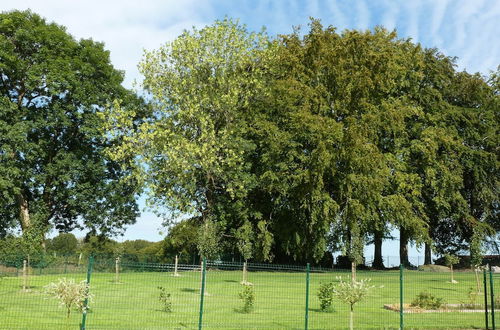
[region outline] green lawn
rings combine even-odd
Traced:
[[[198,324],[200,300],[200,272],[186,271],[176,278],[171,273],[151,272],[125,272],[120,275],[120,283],[114,283],[114,273],[93,273],[91,281],[91,291],[95,297],[87,321],[87,329],[172,329],[197,328]],[[305,310],[305,273],[265,272],[250,272],[248,278],[253,284],[256,298],[254,311],[248,314],[241,313],[242,301],[237,297],[240,290],[241,272],[211,270],[207,272],[203,320],[204,328],[251,329],[303,329]],[[5,277],[0,280],[0,329],[78,329],[82,316],[75,311],[68,320],[63,309],[58,307],[58,302],[43,293],[43,286],[61,277],[72,278],[79,281],[85,278],[83,274],[76,274],[31,276],[32,291],[22,292],[22,277]],[[399,313],[383,309],[383,304],[395,304],[399,302],[399,271],[373,272],[358,272],[358,278],[371,278],[375,287],[365,301],[355,307],[355,328],[399,328]],[[463,303],[468,301],[468,289],[476,286],[473,273],[455,273],[458,284],[449,284],[449,273],[431,273],[405,270],[404,302],[409,304],[419,292],[426,290],[450,303]],[[331,313],[320,312],[316,294],[320,283],[333,280],[341,274],[347,277],[348,273],[310,273],[309,329],[339,329],[348,327],[348,307],[336,301]],[[404,314],[406,328],[484,328],[484,313],[447,312],[443,313]],[[158,286],[164,286],[172,296],[173,310],[170,314],[161,310]],[[495,277],[496,294],[500,295],[500,277]],[[481,303],[485,300],[481,294],[476,302]],[[500,319],[497,312],[496,318],[498,327]]]

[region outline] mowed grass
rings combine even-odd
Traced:
[[[119,284],[114,282],[115,273],[93,273],[91,280],[91,291],[95,297],[87,317],[87,329],[192,329],[198,327],[200,300],[200,271],[184,271],[179,278],[165,272],[121,272]],[[244,305],[237,295],[242,289],[241,281],[242,271],[223,271],[211,269],[207,271],[204,301],[203,327],[217,329],[304,329],[305,323],[306,273],[266,272],[249,272],[248,279],[253,285],[255,296],[255,307],[251,313],[243,313],[240,308]],[[22,292],[22,277],[4,277],[0,282],[0,329],[78,329],[82,316],[76,311],[67,319],[64,310],[58,306],[58,302],[44,293],[44,286],[62,277],[71,278],[79,281],[85,279],[85,274],[65,274],[61,275],[37,275],[30,278],[31,289],[27,292]],[[355,329],[376,328],[394,329],[399,327],[399,313],[384,309],[384,304],[399,304],[399,271],[358,271],[358,279],[371,278],[371,285],[375,286],[366,299],[355,307]],[[449,283],[450,273],[431,273],[405,270],[404,291],[404,302],[409,304],[420,291],[427,291],[451,304],[467,303],[469,287],[476,287],[474,273],[455,273],[456,284]],[[310,273],[309,311],[309,329],[338,329],[347,328],[349,323],[349,307],[336,300],[332,312],[322,312],[316,294],[321,282],[336,281],[338,276],[343,276],[346,280],[350,273],[331,272],[327,273]],[[438,328],[461,329],[484,328],[484,313],[445,312],[447,313],[434,313],[404,314],[405,328]],[[172,313],[163,312],[159,297],[159,286],[165,287],[172,300]],[[500,280],[498,276],[494,279],[497,295],[499,294]],[[484,295],[477,297],[477,303],[484,303]]]

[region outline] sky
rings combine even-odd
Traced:
[[[184,30],[194,27],[201,28],[227,16],[237,19],[252,31],[260,31],[264,26],[269,35],[290,33],[293,27],[299,26],[306,32],[310,16],[319,20],[326,26],[333,25],[340,31],[347,29],[372,29],[379,24],[390,30],[395,29],[401,38],[410,38],[426,47],[436,47],[447,56],[456,56],[458,69],[486,75],[500,65],[500,0],[409,0],[405,1],[387,0],[346,0],[342,1],[296,0],[140,0],[0,0],[0,11],[30,9],[44,17],[66,27],[68,32],[76,38],[91,38],[105,43],[105,47],[110,50],[112,63],[117,68],[125,72],[124,86],[131,88],[141,80],[137,67],[144,49],[152,50],[169,41],[173,40]],[[159,240],[165,235],[160,233],[161,220],[149,212],[144,212],[137,223],[129,228],[121,239],[139,239]],[[415,256],[421,254],[412,249]],[[142,198],[139,204],[144,205]]]

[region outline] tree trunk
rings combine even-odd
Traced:
[[[351,279],[352,283],[356,282],[356,263],[357,262],[353,261],[351,263]]]
[[[479,293],[480,293],[480,282],[479,278],[478,269],[477,267],[473,267],[475,268],[473,269],[475,274],[476,284],[476,292]]]
[[[408,243],[409,239],[408,235],[405,229],[401,227],[400,232],[400,245],[399,249],[400,259],[400,264],[401,264],[405,267],[410,265],[408,255]]]
[[[22,193],[21,193],[17,195],[17,200],[19,205],[20,217],[20,222],[23,233],[31,227],[31,223],[30,218],[28,201]]]
[[[424,261],[424,265],[431,265],[432,263],[432,259],[431,244],[429,243],[425,243],[425,253],[424,251],[425,256]]]
[[[241,284],[246,285],[248,284],[247,277],[247,263],[245,259],[245,262],[243,264],[243,278]]]
[[[353,319],[354,315],[353,308],[351,305],[350,314],[350,321],[349,326],[350,330],[353,330],[354,329],[353,324]]]
[[[379,231],[375,231],[374,236],[374,260],[372,266],[373,268],[378,269],[385,269],[385,267],[383,263],[382,251],[383,233],[384,232]]]

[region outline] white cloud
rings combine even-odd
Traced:
[[[439,32],[444,20],[445,15],[449,0],[442,0],[440,1],[436,1],[434,7],[432,11],[432,18],[430,28],[430,32],[433,37],[434,42],[434,46],[439,48],[442,44],[442,37]]]
[[[407,1],[404,9],[405,9],[402,13],[403,17],[402,18],[403,22],[405,22],[406,28],[403,33],[408,37],[411,37],[415,42],[419,42],[419,18],[421,13],[420,10],[420,3],[416,1]]]
[[[387,0],[383,2],[382,9],[383,14],[382,15],[382,20],[377,24],[384,26],[387,30],[392,30],[396,28],[397,20],[400,8],[399,7],[394,5],[394,3],[389,0]]]
[[[364,0],[358,0],[355,5],[356,9],[355,22],[355,28],[362,30],[367,30],[370,26],[370,12]]]
[[[156,48],[167,41],[172,40],[185,29],[195,26],[201,27],[209,23],[203,20],[204,15],[211,14],[211,8],[207,2],[203,2],[191,0],[177,1],[170,0],[166,1],[157,0],[143,1],[139,6],[137,1],[126,0],[122,1],[100,1],[96,0],[82,1],[71,1],[49,0],[42,1],[28,0],[19,0],[1,4],[0,10],[22,9],[31,9],[47,19],[67,27],[68,32],[76,38],[91,38],[97,41],[103,41],[111,53],[111,57],[115,67],[126,72],[125,86],[131,87],[131,81],[140,77],[136,67],[142,56],[142,50]]]
[[[334,17],[330,18],[329,22],[324,22],[325,24],[326,25],[330,24],[342,30],[348,27],[346,16],[338,6],[336,1],[328,1],[327,4],[329,10],[329,14],[330,14]]]

